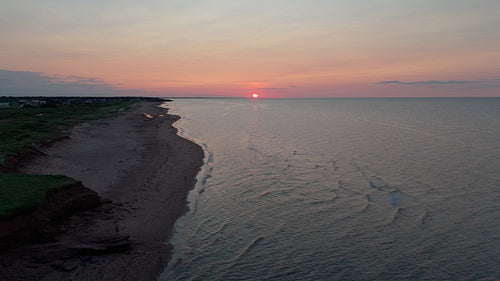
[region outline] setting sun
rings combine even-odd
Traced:
[[[253,95],[251,95],[253,99],[255,99],[259,98],[259,94],[255,92],[253,93],[251,94]]]

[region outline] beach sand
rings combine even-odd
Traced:
[[[96,191],[103,200],[102,207],[73,216],[59,226],[57,239],[54,243],[24,247],[0,258],[0,279],[4,280],[154,280],[166,266],[171,256],[172,246],[166,242],[171,237],[176,219],[187,211],[186,202],[188,192],[192,189],[197,174],[203,162],[204,153],[201,147],[177,135],[177,129],[171,126],[180,117],[166,114],[166,109],[158,107],[159,103],[141,103],[139,107],[117,118],[79,125],[72,130],[70,138],[56,143],[47,150],[47,155],[38,157],[26,165],[21,171],[33,174],[63,174],[81,181],[87,187]],[[129,250],[124,251],[118,250],[110,253],[69,255],[67,250],[110,237],[128,237]]]

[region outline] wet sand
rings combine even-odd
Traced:
[[[142,103],[138,108],[112,120],[105,120],[77,126],[72,131],[69,139],[58,142],[47,150],[47,155],[36,158],[23,168],[23,172],[34,174],[63,174],[82,181],[85,186],[96,191],[103,200],[102,208],[73,216],[58,227],[58,235],[53,243],[22,248],[0,257],[0,279],[19,280],[154,280],[166,266],[171,256],[172,246],[166,242],[171,237],[175,220],[187,211],[186,202],[187,195],[194,185],[196,175],[202,164],[204,155],[201,147],[177,135],[177,130],[171,126],[180,117],[166,114],[167,110],[158,107],[158,103]],[[105,239],[107,237],[129,237],[130,250],[96,255],[90,254],[68,256],[65,250],[93,241]],[[49,254],[50,259],[39,259]]]

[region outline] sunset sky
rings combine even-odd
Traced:
[[[500,96],[500,0],[384,0],[261,0],[243,1],[234,0],[106,1],[84,0],[7,0],[0,2],[0,95],[137,95],[160,96],[231,96],[246,97],[257,90],[264,97],[367,97]]]

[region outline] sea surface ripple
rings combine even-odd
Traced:
[[[190,212],[178,221],[175,234],[171,241],[175,247],[174,258],[159,280],[500,280],[500,99],[457,99],[263,99],[257,100],[235,99],[179,99],[168,105],[174,113],[184,117],[176,124],[181,135],[197,142],[205,148],[205,165],[199,175],[196,187],[190,195]]]

